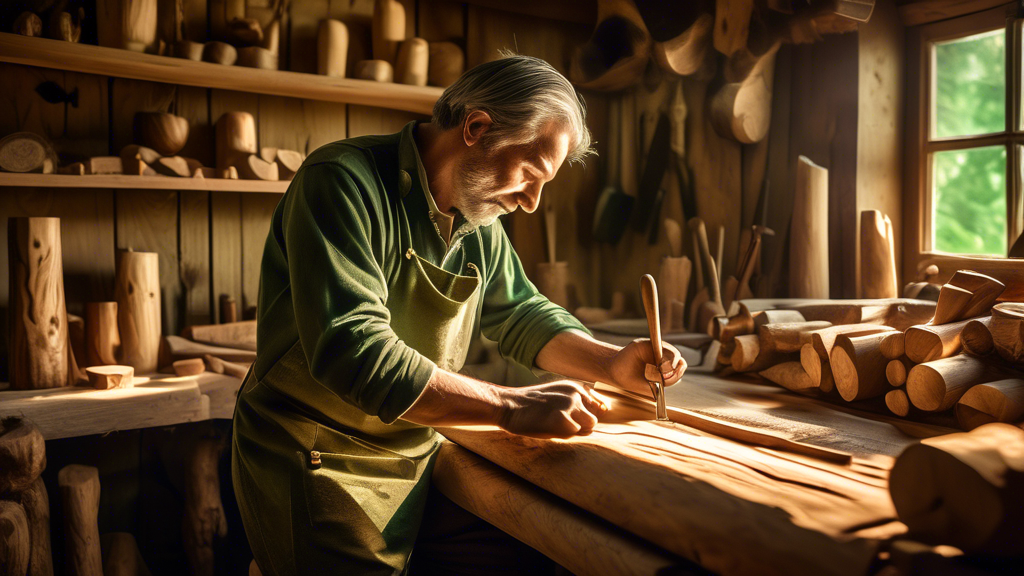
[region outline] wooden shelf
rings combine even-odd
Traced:
[[[164,176],[100,175],[73,175],[24,173],[0,173],[0,187],[82,188],[131,189],[183,190],[264,193],[285,193],[290,181],[269,181],[230,179],[179,178]]]
[[[107,390],[96,390],[86,387],[72,387],[37,390],[0,390],[0,417],[19,416],[32,421],[47,440],[158,426],[164,426],[211,419],[228,419],[232,417],[236,393],[241,383],[240,379],[230,376],[205,372],[195,377],[176,377],[172,375],[151,374],[134,377],[134,388]]]
[[[257,93],[402,110],[430,116],[435,101],[440,97],[444,89],[329,77],[310,74],[232,66],[138,53],[130,51],[0,32],[0,61],[77,72],[182,85]]]

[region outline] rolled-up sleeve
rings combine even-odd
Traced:
[[[381,204],[375,204],[356,176],[338,164],[322,163],[303,167],[292,182],[283,211],[283,234],[296,327],[313,379],[337,396],[387,423],[393,422],[415,402],[435,370],[435,364],[400,340],[390,326],[390,314],[386,305],[388,290],[381,264],[389,232],[383,224]]]
[[[491,225],[490,260],[487,267],[488,275],[481,319],[481,331],[485,337],[497,341],[501,355],[529,368],[533,368],[537,354],[558,333],[569,330],[577,330],[589,334],[588,330],[570,313],[541,295],[526,276],[521,263],[501,225]]]

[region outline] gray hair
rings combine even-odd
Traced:
[[[479,65],[469,70],[445,90],[434,106],[432,122],[444,130],[460,127],[469,113],[478,110],[488,112],[494,124],[485,137],[485,143],[503,146],[527,144],[534,141],[541,129],[551,121],[557,121],[570,131],[570,143],[567,159],[568,163],[582,162],[587,155],[595,153],[591,146],[591,134],[586,125],[586,107],[582,98],[567,79],[548,63],[541,59],[502,51],[502,58]]]

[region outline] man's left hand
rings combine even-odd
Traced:
[[[620,350],[610,361],[609,372],[613,381],[609,383],[616,385],[626,390],[646,396],[651,395],[651,389],[644,376],[646,365],[656,363],[650,339],[637,339]],[[687,367],[687,363],[673,346],[663,343],[662,348],[662,362],[659,368],[663,377],[663,381],[666,386],[672,385],[679,381]]]

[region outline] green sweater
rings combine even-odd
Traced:
[[[336,142],[318,149],[308,157],[275,210],[262,261],[258,308],[258,351],[253,373],[260,379],[300,339],[312,377],[338,397],[389,424],[399,417],[416,401],[436,367],[433,362],[403,343],[392,330],[387,302],[400,260],[410,247],[424,259],[452,273],[461,273],[469,263],[477,265],[483,282],[474,330],[497,342],[502,356],[531,368],[539,351],[557,333],[571,329],[586,331],[573,316],[538,293],[528,278],[500,223],[478,228],[457,220],[449,249],[435,227],[427,198],[429,192],[414,137],[415,123],[409,123],[400,133],[384,136],[366,136]]]

